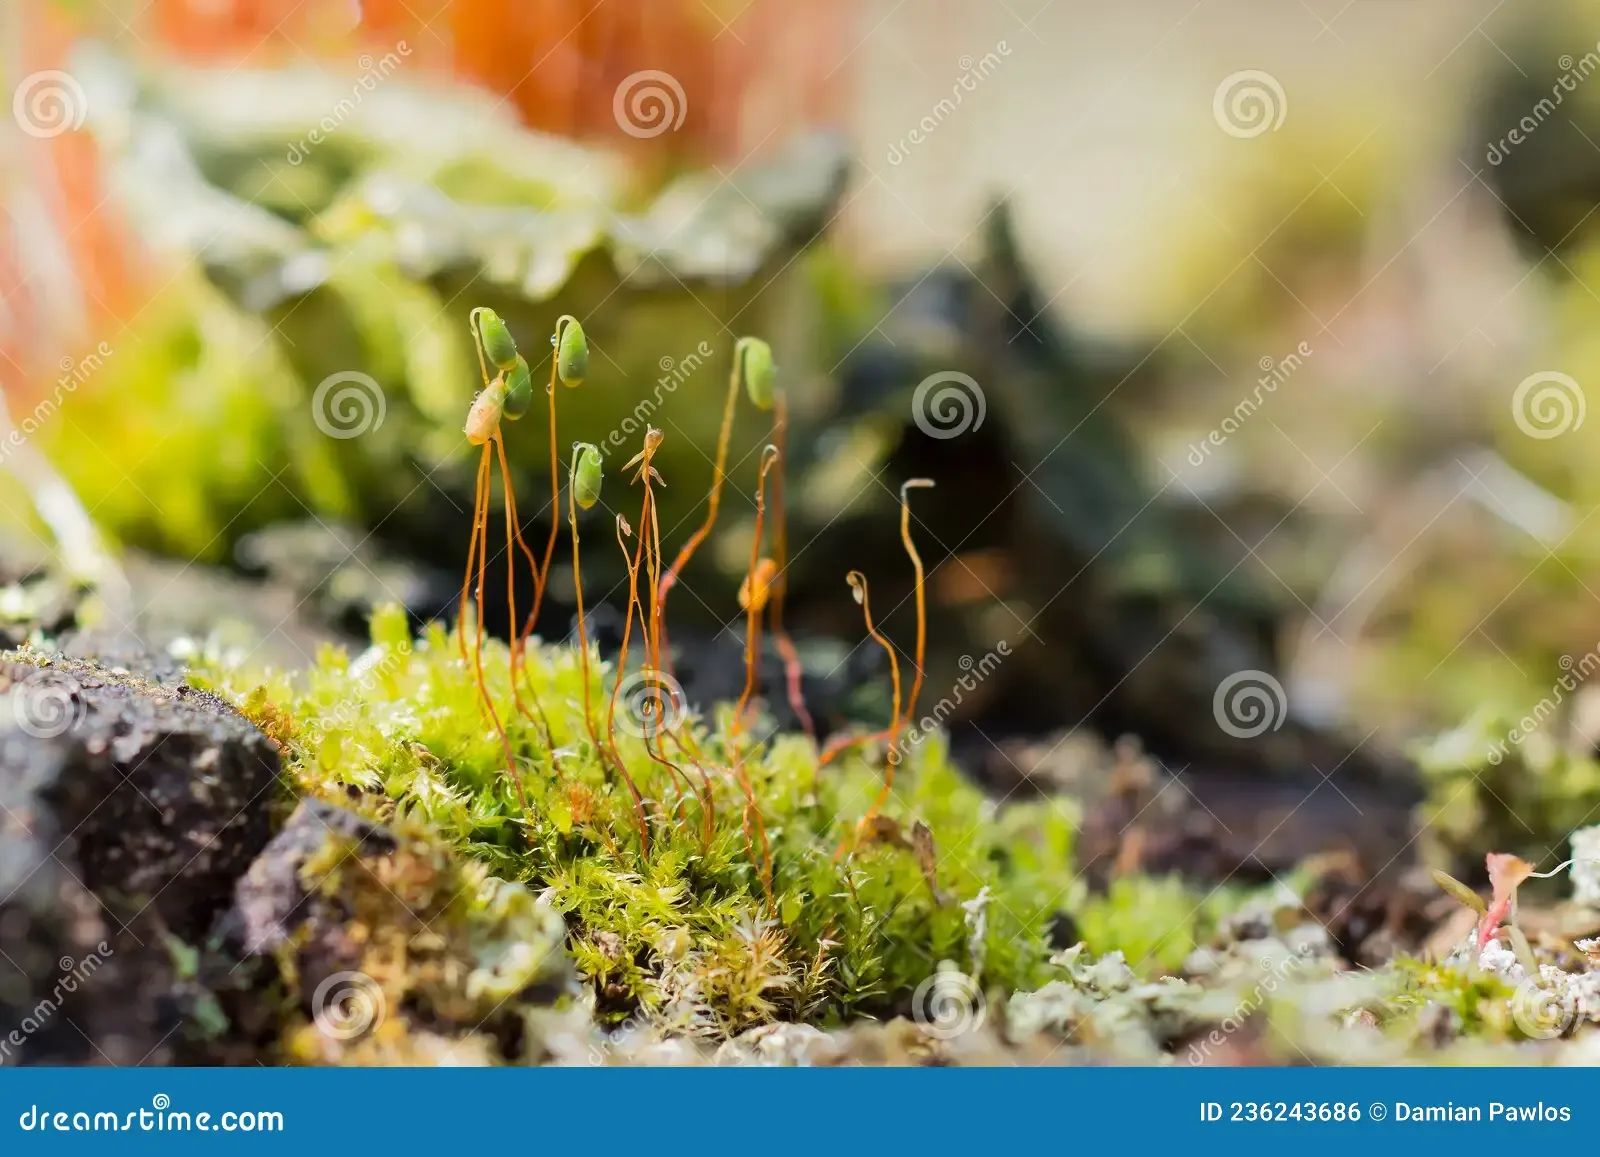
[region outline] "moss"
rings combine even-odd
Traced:
[[[482,863],[462,861],[413,821],[400,821],[392,846],[371,846],[333,834],[300,865],[298,875],[307,895],[305,920],[273,952],[288,991],[298,993],[299,1015],[291,1016],[284,1038],[284,1055],[301,1063],[407,1063],[426,1052],[418,1037],[489,1060],[504,1056],[500,1038],[515,1039],[517,1055],[538,1058],[537,1034],[529,1030],[567,987],[571,969],[562,951],[563,930],[560,918],[521,884],[491,877]]]
[[[1459,727],[1418,748],[1417,757],[1429,789],[1420,819],[1428,857],[1433,863],[1472,882],[1481,882],[1486,851],[1514,853],[1539,866],[1549,866],[1551,849],[1560,847],[1600,809],[1600,761],[1566,749],[1549,734],[1536,728],[1543,715],[1518,719],[1488,710],[1477,712]]]
[[[684,733],[697,762],[667,748],[694,784],[704,767],[714,807],[708,834],[697,796],[626,730],[621,703],[615,745],[646,801],[650,849],[641,846],[631,795],[602,761],[583,723],[580,663],[571,648],[535,646],[527,658],[527,676],[556,746],[546,744],[538,724],[512,710],[506,648],[485,644],[488,684],[515,751],[530,814],[521,815],[498,736],[486,720],[455,638],[436,626],[412,641],[396,608],[375,616],[372,647],[357,657],[330,647],[301,675],[253,676],[202,658],[194,674],[233,698],[279,742],[296,792],[350,806],[378,821],[420,824],[494,876],[530,887],[566,917],[571,953],[592,988],[602,1022],[619,1022],[639,1013],[690,1033],[722,1036],[772,1021],[801,1019],[822,1023],[899,1011],[941,960],[982,971],[986,983],[1014,991],[1045,979],[1051,918],[1076,895],[1071,860],[1074,810],[1057,800],[995,808],[949,761],[941,740],[928,740],[911,749],[880,823],[847,854],[837,854],[882,787],[881,769],[863,755],[819,767],[814,745],[798,736],[733,734],[727,716],[690,722]],[[739,760],[750,778],[772,856],[770,898],[746,829],[743,794],[729,770]],[[591,692],[604,743],[609,667],[594,659]],[[905,832],[921,822],[933,833],[933,880]],[[963,906],[990,889],[978,943]]]
[[[1147,975],[1174,975],[1204,936],[1214,917],[1226,908],[1232,896],[1221,892],[1196,894],[1177,877],[1125,876],[1112,881],[1105,896],[1086,902],[1077,915],[1083,942],[1095,953],[1121,952]]]

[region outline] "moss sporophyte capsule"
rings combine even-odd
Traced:
[[[476,312],[477,325],[486,356],[500,371],[510,370],[518,359],[516,346],[503,320],[491,309],[480,307]]]
[[[506,399],[506,388],[502,378],[497,377],[490,385],[478,394],[469,411],[463,430],[471,445],[482,445],[495,435],[504,412]]]
[[[533,397],[533,386],[530,368],[524,358],[519,355],[515,357],[513,365],[505,375],[506,389],[504,408],[504,415],[507,419],[515,421],[524,416],[531,406]]]
[[[599,499],[603,475],[601,454],[592,444],[578,443],[575,449],[572,484],[574,498],[580,507],[587,510],[593,507]]]
[[[738,593],[738,602],[741,609],[754,611],[759,614],[766,607],[777,572],[776,561],[769,557],[762,557],[753,570],[748,573],[742,583]]]
[[[771,347],[759,338],[747,337],[740,340],[741,367],[747,394],[753,405],[762,410],[769,410],[774,402],[775,369]]]
[[[564,324],[558,323],[557,360],[557,373],[562,382],[569,386],[579,386],[586,377],[589,353],[585,334],[580,323],[575,318],[565,317]]]

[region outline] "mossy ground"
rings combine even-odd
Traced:
[[[878,820],[861,830],[886,777],[881,748],[870,747],[820,766],[815,744],[801,736],[734,727],[731,708],[683,721],[683,746],[665,738],[647,743],[622,701],[614,730],[607,723],[613,667],[590,654],[590,709],[603,749],[613,742],[643,798],[648,850],[639,834],[633,796],[587,733],[579,652],[569,646],[535,645],[528,655],[523,714],[513,707],[507,647],[487,641],[482,660],[497,714],[506,726],[528,810],[507,775],[504,748],[484,709],[456,633],[436,624],[414,639],[397,608],[374,616],[371,647],[357,657],[329,647],[305,673],[262,674],[231,668],[217,656],[193,655],[195,677],[230,696],[281,745],[292,792],[353,808],[375,820],[422,825],[496,876],[540,891],[566,919],[570,952],[592,989],[602,1024],[641,1017],[670,1032],[721,1039],[772,1020],[830,1024],[908,1013],[917,990],[947,961],[988,990],[1004,993],[1034,989],[1060,974],[1049,962],[1059,915],[1071,913],[1094,951],[1122,949],[1151,976],[1175,970],[1227,908],[1231,891],[1209,898],[1174,881],[1126,879],[1102,897],[1090,897],[1072,857],[1077,808],[1063,797],[996,804],[951,764],[937,735],[909,747]],[[735,769],[749,778],[752,811]]]
[[[307,671],[254,672],[202,647],[188,656],[194,679],[226,694],[281,745],[289,794],[325,800],[424,838],[489,883],[502,881],[563,916],[565,944],[599,1029],[635,1028],[629,1039],[723,1042],[747,1059],[849,1046],[881,1051],[894,1036],[858,1041],[860,1022],[912,1014],[952,1060],[940,1013],[953,996],[993,1008],[1007,1049],[1042,1036],[1080,1058],[1318,1061],[1426,1059],[1442,1048],[1463,1059],[1570,1042],[1584,1050],[1600,1006],[1585,958],[1552,940],[1539,945],[1543,977],[1535,980],[1499,944],[1430,961],[1407,955],[1371,972],[1348,971],[1301,903],[1302,880],[1279,881],[1268,895],[1129,874],[1092,893],[1073,858],[1078,807],[1064,796],[995,802],[953,766],[937,733],[909,746],[873,823],[887,773],[882,745],[868,744],[829,762],[805,736],[777,732],[755,712],[739,723],[726,703],[647,740],[651,722],[626,695],[610,706],[617,668],[590,651],[586,710],[583,661],[573,645],[533,643],[515,696],[508,647],[490,639],[480,649],[440,623],[416,636],[394,606],[373,616],[370,645],[357,656],[328,646]],[[826,1028],[856,1025],[845,1038],[752,1037],[749,1031],[786,1022]],[[1424,763],[1449,781],[1448,736]],[[1081,948],[1055,942],[1067,915]],[[487,713],[475,679],[479,658],[494,714]],[[417,987],[401,972],[390,978],[398,999]],[[309,1057],[307,1039],[290,1038],[288,1055]]]
[[[183,646],[192,681],[231,698],[281,746],[284,797],[319,800],[383,824],[377,847],[330,838],[298,870],[313,913],[274,953],[290,1012],[273,1058],[323,1063],[800,1061],[1221,1063],[1587,1060],[1600,1040],[1600,974],[1588,935],[1600,929],[1600,910],[1566,904],[1560,928],[1528,910],[1521,915],[1540,974],[1497,940],[1352,970],[1301,901],[1311,882],[1296,873],[1263,892],[1125,874],[1091,894],[1074,859],[1075,806],[1067,798],[992,801],[951,764],[937,735],[909,748],[878,822],[859,830],[885,780],[879,748],[821,764],[811,740],[733,723],[730,708],[683,724],[693,759],[666,748],[691,777],[705,768],[715,806],[708,833],[697,795],[658,761],[619,701],[615,745],[644,799],[649,848],[639,836],[633,797],[587,735],[579,654],[570,646],[536,645],[529,655],[525,701],[539,703],[539,719],[514,713],[506,647],[487,642],[483,668],[513,749],[526,811],[506,774],[504,751],[453,633],[436,624],[415,638],[398,608],[375,616],[370,645],[354,656],[331,646],[305,671],[254,673],[216,648]],[[308,993],[332,972],[359,976],[381,1015],[370,1032],[347,1033]],[[603,741],[613,666],[591,655],[590,705]],[[735,768],[746,774],[767,841],[761,846]]]

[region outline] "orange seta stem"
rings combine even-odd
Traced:
[[[485,444],[481,454],[475,485],[475,502],[469,549],[458,608],[457,630],[460,654],[464,665],[469,658],[466,642],[466,623],[473,570],[476,554],[480,520],[487,517],[487,500],[484,494],[486,475],[489,464],[489,450]]]
[[[597,725],[593,717],[591,703],[591,678],[580,563],[580,547],[577,514],[576,490],[569,477],[569,522],[572,541],[578,642],[583,690],[583,708],[586,727],[597,754],[601,751]]]
[[[659,590],[660,605],[663,611],[668,593],[677,582],[683,569],[714,527],[720,507],[720,497],[726,474],[726,463],[738,395],[742,385],[741,357],[737,345],[721,422],[715,460],[712,486],[708,496],[706,519],[684,544],[661,580]]]
[[[501,721],[488,687],[482,659],[484,628],[482,612],[485,578],[488,534],[488,479],[492,467],[489,445],[485,443],[480,471],[484,479],[484,515],[475,521],[477,543],[476,626],[473,656],[477,686],[482,702],[490,717],[505,754],[507,775],[513,786],[525,818],[529,813],[530,809],[516,769],[515,758],[508,733]]]
[[[769,625],[784,668],[787,700],[806,736],[816,742],[815,724],[804,703],[803,688],[803,671],[797,651],[783,624],[783,604],[786,591],[787,543],[785,493],[786,469],[787,413],[786,396],[782,390],[775,391],[773,438],[780,460],[772,485],[773,501],[773,559],[775,570],[770,596]]]
[[[901,727],[915,716],[915,708],[923,680],[926,638],[926,609],[925,576],[922,561],[910,534],[910,513],[908,491],[917,488],[931,488],[934,484],[931,480],[918,478],[903,482],[900,491],[901,519],[901,537],[904,548],[913,565],[917,628],[912,689],[906,699],[903,720],[900,708],[898,665],[891,650],[892,677],[896,687],[894,716],[887,730],[869,738],[887,738],[888,745],[884,783],[877,798],[857,826],[858,832],[877,816],[891,794],[896,768],[900,759],[898,740]],[[889,645],[872,627],[868,619],[869,632],[887,649]],[[849,843],[848,838],[835,853],[836,860]],[[819,766],[832,756],[830,751],[819,757]],[[862,578],[862,600],[865,608],[865,582]]]
[[[637,595],[638,561],[630,558],[623,534],[631,532],[624,517],[617,514],[617,537],[629,575],[629,596],[615,679],[609,700],[607,722],[607,739],[612,761],[633,799],[643,855],[649,856],[649,838],[647,821],[643,805],[643,798],[627,769],[616,746],[615,733],[615,717],[617,694],[625,676],[634,609],[638,602]]]
[[[741,729],[746,708],[753,693],[759,661],[759,631],[762,606],[756,588],[764,521],[766,480],[769,472],[779,460],[779,453],[775,446],[769,445],[763,451],[757,488],[755,517],[747,582],[748,595],[747,616],[747,634],[745,652],[746,676],[744,686],[733,717],[731,727],[735,734]]]
[[[776,446],[768,445],[763,452],[758,481],[749,573],[749,595],[747,602],[746,679],[730,728],[734,735],[738,733],[754,687],[759,658],[759,635],[762,607],[756,587],[756,573],[760,561],[765,503],[765,490],[768,473],[780,459]],[[744,756],[742,752],[735,760],[735,776],[746,800],[743,815],[743,830],[753,860],[759,844],[761,879],[769,908],[773,906],[771,854],[763,820]]]
[[[551,524],[542,562],[536,570],[534,601],[520,635],[525,641],[531,634],[542,606],[556,542],[559,517],[559,484],[556,405],[557,358],[553,352],[550,378],[547,386],[549,442],[552,493]],[[560,332],[559,328],[556,336],[559,343]]]
[[[563,774],[552,732],[530,681],[528,689],[532,707],[531,714],[523,703],[520,688],[522,678],[527,678],[524,641],[516,630],[515,576],[514,555],[510,553],[513,542],[521,549],[530,566],[534,566],[533,557],[521,534],[511,474],[502,438],[498,436],[494,440],[498,453],[506,504],[508,565],[507,590],[509,618],[508,643],[510,654],[510,675],[515,707],[519,715],[531,715],[539,729],[550,755],[553,768],[559,777]]]
[[[641,513],[641,551],[650,606],[647,620],[642,601],[640,605],[640,620],[646,631],[646,662],[655,675],[658,687],[676,702],[678,695],[677,685],[662,667],[662,625],[663,607],[660,596],[661,552],[658,509],[651,482],[665,484],[650,463],[664,436],[659,430],[651,428],[646,431],[644,450],[632,463],[641,463],[635,480],[642,482],[645,492]],[[662,712],[652,734],[647,733],[644,739],[647,756],[671,772],[681,808],[683,799],[682,790],[677,786],[680,779],[700,801],[703,819],[702,843],[708,847],[713,833],[714,801],[709,773],[690,755],[702,779],[703,789],[697,788],[680,766],[665,757],[658,737],[663,734],[674,735],[685,754],[690,754],[675,728],[676,720],[669,720],[658,699],[657,706]]]

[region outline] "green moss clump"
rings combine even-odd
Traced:
[[[565,916],[571,953],[593,989],[601,1022],[617,1023],[638,1015],[685,1033],[720,1037],[776,1020],[836,1023],[850,1017],[908,1012],[914,990],[946,959],[1000,990],[1028,989],[1047,979],[1051,919],[1079,897],[1071,862],[1074,810],[1059,799],[996,808],[949,762],[941,740],[923,741],[903,760],[881,820],[856,843],[855,828],[883,785],[881,769],[856,755],[819,768],[815,747],[802,737],[782,735],[758,742],[723,719],[686,721],[681,736],[648,746],[619,701],[615,748],[644,798],[649,851],[639,837],[634,799],[591,739],[584,720],[580,657],[572,648],[534,646],[528,656],[524,698],[537,700],[555,748],[545,742],[542,722],[515,714],[505,648],[491,641],[482,652],[489,689],[508,731],[530,812],[524,817],[506,771],[504,748],[478,702],[471,663],[463,660],[456,638],[437,625],[413,641],[397,607],[374,616],[371,648],[356,658],[329,647],[304,675],[258,678],[214,664],[200,669],[279,742],[296,791],[351,807],[378,821],[419,821],[498,878],[525,884]],[[592,657],[590,697],[602,748],[608,746],[609,666]],[[731,768],[748,774],[771,857],[770,893],[754,823]],[[988,888],[981,921],[962,907]],[[919,821],[933,832],[933,856],[920,838]],[[709,784],[710,816],[700,809]]]

